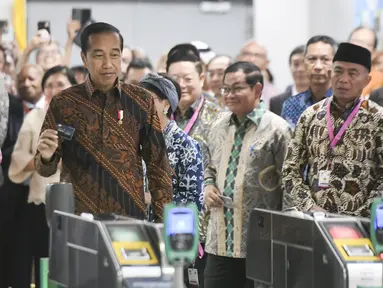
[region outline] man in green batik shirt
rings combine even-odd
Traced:
[[[283,197],[280,173],[285,154],[291,135],[291,131],[287,122],[275,114],[266,109],[264,103],[260,100],[263,86],[263,79],[260,69],[254,64],[247,62],[238,62],[226,68],[222,92],[224,101],[230,112],[222,113],[212,126],[208,138],[208,145],[211,157],[208,165],[205,170],[205,203],[211,213],[208,226],[205,250],[208,255],[205,273],[205,288],[218,287],[222,288],[229,287],[241,288],[246,287],[254,287],[252,281],[246,280],[246,247],[247,231],[250,211],[257,208],[281,210]],[[232,201],[233,205],[226,205],[222,200],[222,196]]]

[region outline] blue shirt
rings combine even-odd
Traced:
[[[178,127],[175,121],[170,121],[170,122],[163,132],[166,145],[167,154],[170,165],[172,169],[173,203],[180,204],[195,203],[199,211],[201,211],[203,203],[203,188],[204,174],[201,148],[197,141],[196,141],[185,133],[182,129]],[[152,209],[149,207],[149,220],[152,220]],[[144,167],[144,174],[146,179],[145,165]]]
[[[281,114],[281,117],[285,119],[293,128],[295,128],[301,115],[306,109],[315,104],[312,98],[311,88],[308,90],[293,96],[289,98],[284,102]],[[325,97],[330,97],[333,92],[331,88],[326,92]]]
[[[173,171],[172,181],[173,187],[173,203],[180,204],[195,203],[199,211],[201,211],[203,199],[203,182],[204,178],[202,156],[201,149],[197,141],[189,136],[181,129],[177,125],[175,121],[171,121],[163,132],[165,140],[168,158]]]

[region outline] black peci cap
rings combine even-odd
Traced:
[[[340,44],[336,53],[333,59],[333,62],[339,61],[353,63],[361,65],[365,67],[369,71],[371,71],[371,54],[369,50],[363,47],[353,44],[345,42],[344,43],[340,43]]]

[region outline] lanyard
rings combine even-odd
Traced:
[[[327,119],[328,131],[330,142],[330,146],[333,151],[334,148],[340,140],[348,127],[358,112],[360,108],[363,101],[364,100],[360,100],[359,102],[350,114],[344,123],[335,137],[334,136],[334,128],[331,119],[331,115],[330,111],[331,101],[328,101],[327,108]]]
[[[185,133],[188,134],[190,134],[189,133],[193,127],[198,117],[200,110],[201,110],[204,103],[204,95],[201,95],[200,103],[199,104],[197,108],[189,121],[186,126],[184,130]],[[174,120],[174,116],[172,115],[171,119]]]

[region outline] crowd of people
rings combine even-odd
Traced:
[[[255,208],[279,210],[321,211],[359,217],[369,217],[371,200],[383,191],[383,60],[383,52],[377,51],[378,39],[374,30],[359,26],[341,43],[326,35],[316,35],[295,47],[284,65],[290,65],[293,82],[282,92],[274,86],[267,51],[261,44],[253,40],[246,42],[235,57],[217,54],[204,43],[196,42],[175,44],[154,66],[143,50],[128,48],[118,28],[103,22],[90,24],[81,32],[81,57],[84,65],[71,67],[71,47],[80,27],[78,21],[69,21],[68,26],[68,39],[64,50],[51,38],[47,40],[40,30],[22,52],[12,42],[0,45],[0,156],[0,287],[27,288],[32,281],[40,288],[40,258],[48,257],[49,233],[45,215],[45,188],[48,183],[72,182],[76,201],[76,213],[114,213],[161,223],[164,204],[172,202],[179,204],[195,203],[200,213],[199,230],[202,250],[190,268],[198,270],[198,287],[254,287],[254,282],[246,278],[246,239],[250,211]],[[74,132],[68,139],[57,133],[58,124],[67,126]],[[35,65],[29,62],[32,51],[37,51]],[[189,288],[191,284],[185,269],[185,283]],[[232,204],[223,201],[230,197]]]

